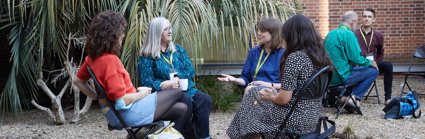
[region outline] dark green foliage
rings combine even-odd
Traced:
[[[234,84],[228,83],[223,83],[217,80],[215,76],[210,75],[208,76],[198,76],[196,83],[197,88],[201,91],[208,94],[212,97],[213,101],[213,110],[215,111],[219,111],[223,112],[227,111],[231,111],[235,109],[237,105],[241,100],[243,92],[242,88]]]

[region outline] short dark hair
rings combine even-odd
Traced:
[[[302,51],[306,53],[312,61],[315,68],[321,68],[332,64],[326,52],[325,52],[321,37],[319,35],[310,19],[301,14],[298,14],[293,16],[286,21],[285,22],[282,27],[282,36],[286,43],[286,48],[280,65],[284,65],[286,60],[291,53],[298,51]],[[281,66],[281,77],[283,77],[284,66]]]
[[[91,59],[95,59],[105,53],[111,53],[119,55],[120,51],[119,42],[119,37],[124,34],[124,28],[126,27],[127,23],[123,16],[116,12],[108,10],[98,14],[93,18],[89,26],[86,43],[85,50],[88,55]]]
[[[375,10],[374,10],[371,8],[368,8],[364,9],[365,10],[361,13],[363,14],[364,11],[367,11],[374,13],[373,14],[374,19],[376,17],[375,14]]]
[[[265,31],[270,33],[272,37],[271,39],[271,43],[270,48],[273,50],[282,47],[283,43],[282,43],[283,41],[281,37],[280,30],[282,23],[278,20],[274,18],[268,18],[263,20],[259,23],[258,28],[261,31]]]

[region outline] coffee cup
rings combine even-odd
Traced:
[[[180,87],[183,91],[187,91],[188,87],[188,79],[180,79],[179,81],[179,85]]]

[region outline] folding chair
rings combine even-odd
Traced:
[[[141,126],[130,127],[125,121],[120,114],[115,108],[114,102],[113,102],[107,98],[105,92],[103,88],[98,81],[92,70],[91,71],[90,67],[87,67],[88,73],[89,73],[91,78],[92,78],[96,88],[96,92],[97,92],[99,96],[99,100],[97,101],[103,101],[107,103],[106,106],[110,110],[112,111],[119,121],[124,129],[127,131],[128,135],[131,139],[135,139],[137,138],[136,135],[142,128],[148,128],[148,132],[144,135],[143,139],[147,138],[147,134],[148,135],[153,132],[154,127],[159,126],[163,123],[160,121],[154,122],[150,124]],[[122,128],[115,128],[108,124],[108,128],[110,131],[113,130],[122,130]],[[104,109],[106,112],[107,110],[106,108],[106,110]]]
[[[343,94],[348,94],[346,93],[350,94],[343,100],[343,104],[341,105],[336,104],[337,114],[335,119],[337,119],[339,115],[346,106],[351,98],[352,102],[353,101],[355,106],[353,110],[357,112],[359,114],[363,116],[363,115],[359,106],[356,104],[354,99],[353,98],[354,89],[357,84],[358,83],[353,83],[349,84],[343,84],[335,86],[331,86],[330,85],[329,90],[338,90]],[[338,99],[337,101],[334,103],[338,103]]]
[[[407,81],[409,76],[409,75],[420,76],[424,77],[425,79],[425,71],[411,71],[412,66],[413,62],[417,59],[425,59],[425,45],[423,45],[416,49],[412,56],[412,58],[409,65],[408,72],[402,73],[405,75],[405,79],[401,90],[403,92],[399,95],[402,95],[403,93],[404,87],[407,86],[409,90],[409,91],[413,91],[412,90],[410,86]],[[425,95],[425,94],[417,94],[420,95]]]
[[[330,66],[326,66],[310,76],[308,80],[304,82],[302,89],[297,93],[299,93],[295,99],[293,104],[294,104],[291,108],[289,112],[286,116],[283,123],[279,127],[279,132],[275,134],[274,138],[278,138],[284,130],[284,134],[297,138],[315,135],[322,137],[327,137],[331,135],[335,132],[335,122],[334,122],[323,116],[318,119],[318,123],[315,130],[309,133],[299,133],[291,131],[285,128],[288,121],[296,106],[300,100],[322,100],[325,94],[328,89],[329,85],[332,75],[332,71],[329,70]],[[328,129],[328,124],[332,125]],[[322,130],[322,126],[325,128]]]
[[[365,97],[365,101],[366,99],[367,101],[368,97],[377,97],[378,103],[379,104],[380,104],[380,100],[378,92],[378,89],[376,84],[376,80],[375,80],[372,86],[369,91]],[[370,96],[370,92],[371,93],[374,88],[375,90],[376,95],[372,96]]]

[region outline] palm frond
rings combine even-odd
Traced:
[[[93,0],[68,0],[64,1],[50,0],[8,0],[0,2],[0,30],[7,28],[12,28],[9,39],[12,56],[11,60],[13,64],[5,87],[0,95],[1,111],[8,110],[16,112],[30,105],[30,99],[35,98],[37,89],[36,80],[41,77],[43,71],[50,71],[58,69],[62,69],[64,61],[67,55],[74,55],[66,53],[66,42],[68,34],[73,34],[77,37],[84,37],[88,25],[94,15],[106,10],[113,10],[121,13],[128,21],[127,31],[120,57],[129,73],[135,85],[137,85],[137,78],[136,63],[139,57],[139,50],[144,40],[148,24],[153,17],[162,16],[170,20],[173,27],[173,36],[176,43],[181,44],[186,48],[190,56],[194,59],[195,65],[198,65],[198,59],[203,58],[219,57],[224,60],[244,61],[245,56],[250,48],[248,44],[253,44],[256,36],[256,25],[261,18],[268,17],[275,17],[283,21],[300,9],[299,0],[288,0],[284,1],[272,0],[136,0],[109,1]],[[238,55],[230,53],[238,51]]]

